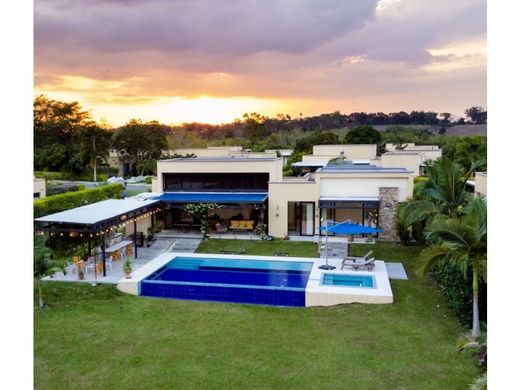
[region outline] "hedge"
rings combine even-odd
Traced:
[[[85,189],[85,185],[81,184],[61,184],[63,185],[59,185],[47,186],[46,191],[46,196],[51,196],[65,193],[69,192],[73,192],[80,191]]]
[[[438,266],[435,273],[437,283],[447,302],[449,307],[453,309],[461,325],[468,328],[472,325],[472,300],[473,296],[472,291],[472,272],[470,268],[466,278],[459,269],[451,266],[448,262]],[[479,309],[480,321],[487,322],[487,286],[482,280],[479,285]]]
[[[119,183],[116,183],[95,188],[61,194],[38,199],[34,201],[34,218],[38,218],[47,215],[63,211],[108,199],[113,198],[117,199],[122,197],[123,185]]]
[[[43,178],[47,180],[56,181],[60,180],[69,181],[93,181],[93,175],[91,172],[80,174],[75,174],[68,172],[61,172],[39,171],[34,171],[33,173],[34,177],[39,178]],[[97,181],[102,182],[107,180],[109,176],[109,173],[105,173],[97,172]]]

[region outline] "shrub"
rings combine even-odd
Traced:
[[[59,212],[81,206],[112,198],[121,198],[123,189],[122,184],[112,184],[91,189],[61,194],[38,199],[34,201],[34,218],[38,218],[47,215]]]
[[[467,269],[467,279],[460,270],[447,263],[438,266],[435,272],[436,281],[447,302],[449,307],[453,309],[461,325],[465,327],[470,327],[472,320],[472,288],[471,269]],[[479,300],[479,311],[481,321],[486,321],[487,291],[487,285],[484,283],[480,283]]]
[[[85,189],[85,185],[67,184],[62,184],[60,185],[50,186],[50,185],[47,187],[46,192],[46,196],[51,196],[65,193],[69,192],[73,192]],[[82,188],[79,187],[81,186]]]
[[[149,176],[145,177],[145,183],[148,184],[152,184],[152,176]]]
[[[81,173],[82,174],[67,172],[61,172],[39,171],[34,171],[33,173],[34,177],[38,178],[42,178],[53,181],[58,180],[63,180],[72,181],[76,180],[83,181],[93,181],[93,175],[91,172]],[[109,175],[108,173],[103,173],[97,172],[97,181],[102,182],[107,180]]]

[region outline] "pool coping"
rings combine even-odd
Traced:
[[[123,292],[139,296],[140,282],[176,257],[206,258],[210,256],[214,258],[229,259],[265,260],[276,261],[313,262],[305,292],[305,298],[306,306],[329,306],[347,303],[393,303],[393,296],[387,271],[384,261],[375,261],[375,266],[371,271],[365,270],[353,270],[349,269],[341,270],[341,259],[330,259],[328,263],[337,267],[333,270],[323,270],[318,267],[323,264],[323,259],[317,258],[293,257],[265,256],[233,255],[181,252],[169,252],[162,254],[133,272],[130,279],[123,278],[117,281],[117,288]],[[367,288],[321,285],[320,281],[324,273],[330,273],[364,275],[375,276],[377,288]]]

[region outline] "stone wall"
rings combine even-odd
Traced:
[[[385,231],[379,234],[379,239],[385,241],[399,241],[399,239],[396,228],[398,195],[398,187],[379,187],[380,208],[379,213],[379,226]]]

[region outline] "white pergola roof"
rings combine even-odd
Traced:
[[[92,204],[49,215],[35,219],[35,221],[44,222],[70,223],[75,224],[95,224],[139,209],[153,204],[159,202],[158,200],[152,200],[133,198],[128,198],[124,199],[109,199]]]

